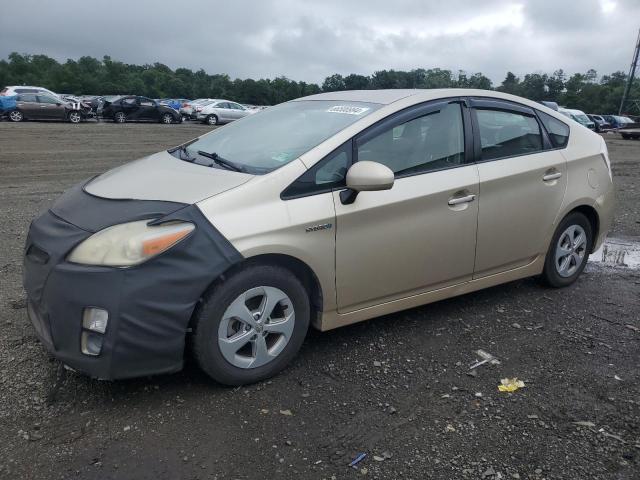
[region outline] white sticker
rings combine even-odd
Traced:
[[[332,107],[327,110],[328,113],[341,113],[353,115],[360,115],[365,112],[369,110],[369,107],[362,107],[343,105],[338,105]]]

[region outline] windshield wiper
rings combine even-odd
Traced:
[[[216,152],[211,153],[199,150],[198,149],[197,153],[202,156],[208,158],[212,160],[217,164],[222,166],[230,170],[241,172],[245,172],[245,169],[239,165],[235,163],[220,156]]]
[[[187,147],[198,140],[198,137],[192,140],[182,144],[178,146],[168,150],[168,153],[172,154],[177,151],[187,157],[183,159],[183,155],[180,154],[180,159],[186,161],[193,163],[196,159],[190,155],[187,149]]]

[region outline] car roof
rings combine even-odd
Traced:
[[[337,101],[346,101],[376,103],[384,105],[389,105],[404,99],[403,103],[413,104],[450,97],[482,97],[515,102],[551,114],[556,117],[558,112],[542,104],[517,96],[492,90],[451,88],[441,89],[392,89],[370,90],[359,90],[328,92],[299,98],[292,101],[318,100]]]

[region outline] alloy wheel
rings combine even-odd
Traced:
[[[9,117],[12,121],[17,122],[19,122],[23,120],[23,114],[19,111],[15,110],[11,112],[10,111]]]
[[[115,114],[115,121],[118,123],[125,123],[126,119],[126,115],[123,112],[119,112]]]
[[[244,292],[233,301],[226,310],[218,329],[218,346],[224,358],[235,367],[246,369],[260,367],[275,359],[284,349],[290,340],[294,330],[295,320],[295,314],[292,301],[283,291],[277,288],[268,286],[260,286]]]
[[[81,120],[81,116],[79,112],[71,112],[69,115],[69,121],[72,123],[80,123]]]
[[[168,124],[172,123],[172,116],[168,114],[165,114],[162,118],[164,124]]]
[[[215,115],[211,115],[207,117],[207,121],[209,125],[216,125],[218,120],[217,121],[217,117]]]
[[[586,258],[587,244],[587,236],[585,230],[579,225],[570,225],[560,236],[557,243],[555,255],[555,266],[557,271],[560,276],[565,278],[570,277],[579,269]]]

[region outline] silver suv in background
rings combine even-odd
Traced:
[[[199,121],[213,125],[228,123],[251,114],[256,113],[257,110],[249,109],[235,102],[224,100],[214,100],[210,102],[202,104],[199,112],[198,110],[196,117]]]

